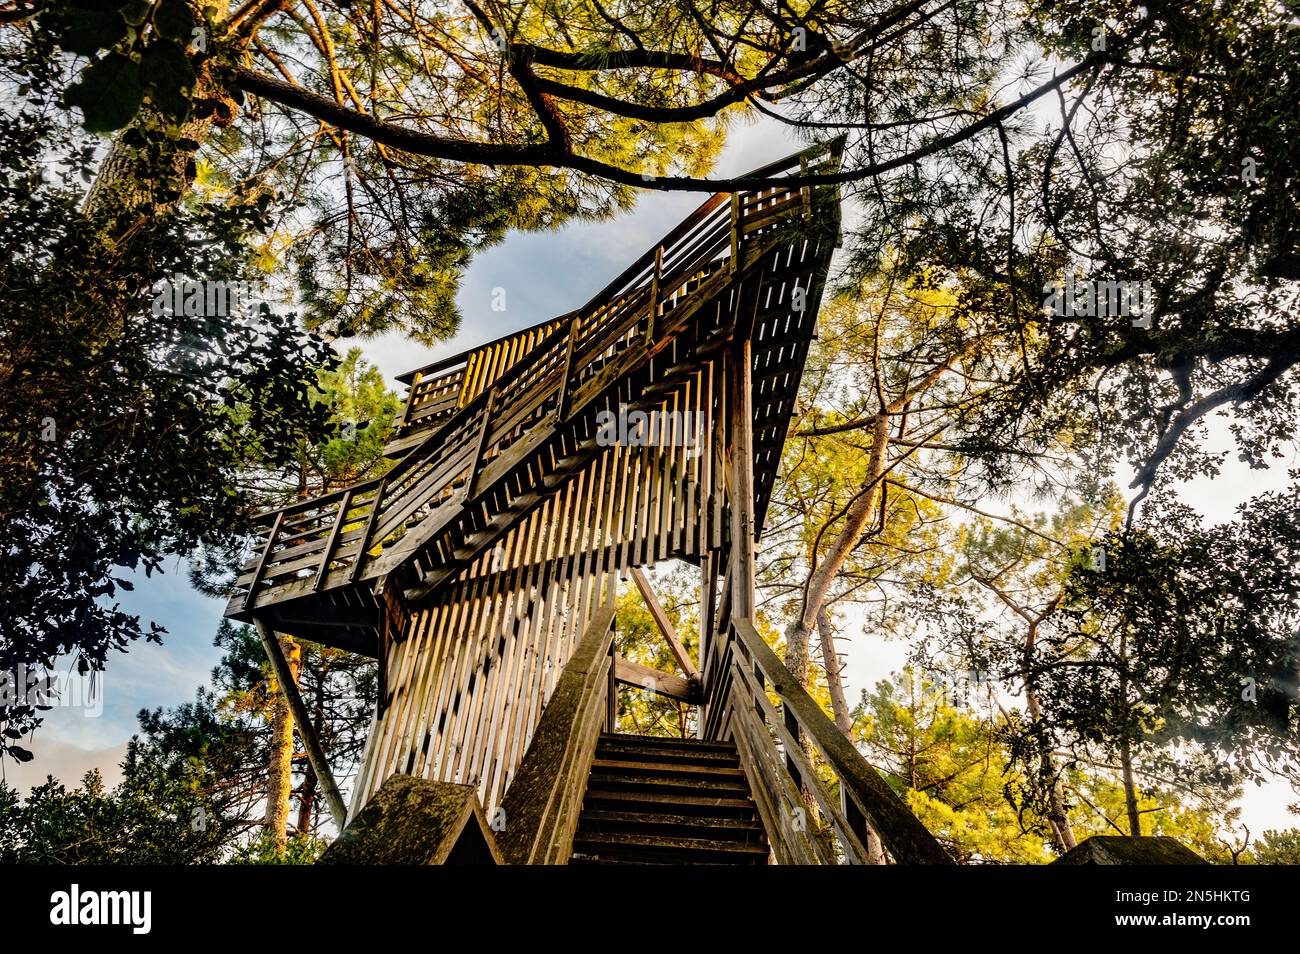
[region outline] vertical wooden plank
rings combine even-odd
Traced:
[[[412,621],[413,631],[399,647],[398,669],[395,678],[390,678],[394,698],[386,714],[384,739],[376,754],[377,777],[373,778],[376,789],[391,772],[390,761],[411,716],[412,707],[415,703],[412,682],[421,675],[420,667],[434,662],[432,655],[424,653],[424,637],[432,622],[430,612],[417,615]]]
[[[243,609],[246,610],[253,606],[256,599],[256,591],[263,577],[270,558],[271,553],[280,533],[284,520],[284,510],[277,512],[268,535],[267,541],[248,587],[243,604]]]
[[[740,240],[741,220],[740,193],[732,193],[730,203],[730,256],[728,264],[729,271],[734,275],[738,270],[741,245]]]
[[[522,732],[530,691],[540,671],[537,642],[549,615],[550,603],[547,597],[547,588],[551,582],[549,571],[549,558],[554,539],[553,524],[557,520],[561,500],[559,494],[543,503],[534,534],[534,559],[540,568],[535,584],[539,596],[532,606],[528,625],[521,635],[516,678],[511,697],[511,705],[506,715],[498,764],[492,784],[495,792],[495,804],[500,804],[502,794],[517,762],[517,739]]]
[[[526,613],[515,630],[508,658],[503,667],[504,692],[501,708],[492,728],[490,762],[484,769],[484,805],[495,806],[501,803],[507,766],[511,728],[525,684],[524,674],[532,639],[544,610],[543,601],[534,598],[534,592],[541,596],[540,583],[542,577],[545,534],[555,497],[546,500],[529,520],[524,560],[531,567],[523,581],[521,597],[526,606]]]
[[[754,619],[754,503],[751,389],[751,342],[746,337],[733,344],[728,371],[728,453],[730,473],[731,586],[732,614],[735,618]]]

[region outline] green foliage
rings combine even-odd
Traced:
[[[198,765],[208,779],[219,780],[210,796],[221,816],[232,821],[231,835],[222,846],[245,860],[260,856],[267,847],[248,842],[245,833],[261,825],[275,688],[260,640],[252,628],[223,621],[214,643],[225,651],[212,673],[211,689],[200,687],[194,701],[171,709],[140,712],[143,746],[168,772],[179,776]],[[344,780],[358,765],[374,709],[377,687],[374,661],[310,643],[302,643],[298,688],[310,712],[318,714],[315,731],[337,777]],[[303,755],[294,759],[294,798],[297,804],[293,834],[304,839],[299,847],[306,851],[328,829],[329,819],[317,781]]]
[[[1221,864],[1233,863],[1225,838],[1239,820],[1239,810],[1228,807],[1227,802],[1241,795],[1239,787],[1206,799],[1182,785],[1165,785],[1145,783],[1136,801],[1144,836],[1160,835],[1172,837],[1210,862]],[[1129,835],[1123,785],[1114,775],[1103,772],[1073,771],[1067,789],[1075,803],[1070,814],[1073,831],[1080,841],[1092,835]]]
[[[82,673],[103,668],[110,653],[141,637],[157,641],[163,630],[123,611],[115,599],[128,571],[155,572],[168,554],[191,554],[201,547],[228,552],[236,547],[248,516],[236,482],[249,459],[280,467],[294,459],[296,448],[321,434],[325,414],[309,397],[310,382],[335,359],[323,339],[300,330],[294,317],[265,307],[200,317],[161,315],[153,306],[154,290],[194,274],[209,280],[245,280],[247,236],[265,227],[265,207],[191,204],[153,234],[145,257],[122,264],[119,250],[82,211],[80,189],[95,157],[48,108],[53,82],[48,62],[0,56],[0,70],[21,69],[32,85],[27,97],[9,101],[0,115],[0,161],[12,186],[0,192],[0,238],[8,252],[0,266],[0,381],[0,527],[0,591],[9,619],[0,639],[0,670],[49,669],[60,656],[71,655]],[[39,710],[26,702],[0,710],[0,721],[21,734],[39,722]]]
[[[97,770],[87,773],[80,787],[70,790],[51,777],[24,797],[0,783],[0,864],[161,864],[166,865],[211,863],[219,860],[221,848],[230,835],[229,826],[210,797],[212,781],[196,769],[178,779],[161,770],[156,762],[133,745],[123,766],[124,780],[110,791]]]
[[[324,442],[304,449],[304,459],[310,471],[309,479],[316,492],[324,493],[336,486],[359,482],[373,476],[388,463],[382,452],[392,433],[401,404],[397,394],[388,388],[378,368],[363,360],[361,349],[351,347],[337,367],[320,370],[312,396],[328,413],[328,426],[334,435]]]
[[[1020,817],[1005,795],[1005,787],[1016,774],[992,724],[954,705],[947,691],[909,669],[869,691],[865,690],[854,714],[855,738],[874,765],[886,771],[888,780],[927,827],[961,863],[1043,863],[1050,860],[1041,819]]]
[[[886,771],[888,780],[931,832],[963,863],[1049,863],[1055,856],[1049,845],[1049,825],[1038,804],[1028,804],[1018,793],[1029,784],[1020,762],[1006,743],[999,710],[972,696],[962,704],[948,688],[909,669],[863,693],[854,715],[855,738],[870,761]],[[1221,835],[1234,824],[1238,813],[1225,807],[1227,798],[1203,800],[1181,788],[1152,784],[1145,787],[1138,801],[1146,835],[1170,835],[1211,861],[1226,863],[1232,860]],[[1124,788],[1113,771],[1077,763],[1066,775],[1067,816],[1078,841],[1094,834],[1126,834]]]
[[[1300,740],[1293,731],[1300,714],[1300,579],[1294,569],[1300,556],[1300,528],[1292,493],[1262,495],[1243,508],[1239,522],[1206,530],[1188,509],[1172,504],[1154,512],[1148,529],[1112,533],[1103,541],[1107,556],[1104,572],[1076,567],[1071,575],[1064,609],[1069,623],[1043,642],[1044,684],[1050,719],[1060,733],[1096,744],[1113,753],[1125,742],[1172,751],[1191,744],[1215,755],[1207,769],[1213,777],[1230,770],[1245,778],[1300,777]],[[1179,758],[1165,757],[1172,771],[1180,770]]]
[[[147,99],[172,125],[186,121],[191,112],[196,75],[188,48],[195,38],[197,23],[185,0],[75,0],[45,7],[36,22],[61,49],[91,58],[65,92],[64,103],[80,109],[87,132],[109,133],[129,125]]]
[[[1253,845],[1253,858],[1256,863],[1272,865],[1300,865],[1300,829],[1266,830]]]
[[[328,844],[327,840],[302,834],[295,833],[287,839],[284,849],[280,850],[269,836],[261,835],[240,846],[229,858],[228,863],[239,865],[306,865],[315,863]]]

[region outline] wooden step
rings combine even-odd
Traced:
[[[658,750],[721,753],[736,753],[737,749],[733,742],[727,742],[686,739],[667,736],[652,736],[618,733],[602,733],[598,738],[598,746],[629,746],[639,748],[653,748]]]
[[[719,795],[602,790],[588,788],[583,805],[599,810],[638,812],[645,814],[668,812],[680,814],[696,814],[715,817],[757,818],[756,806],[748,795],[740,797],[728,797]]]
[[[732,777],[714,778],[705,777],[686,779],[638,774],[614,774],[602,772],[592,774],[588,784],[588,791],[613,791],[639,793],[653,793],[665,795],[709,795],[728,798],[749,797],[748,783],[743,777],[737,778]]]
[[[590,810],[584,807],[578,832],[618,832],[662,836],[703,838],[722,841],[762,842],[765,837],[761,824],[753,820],[684,814],[646,814],[624,811]]]
[[[608,759],[597,757],[592,764],[592,771],[615,774],[642,774],[676,778],[718,778],[733,777],[744,779],[744,770],[737,766],[723,765],[695,764],[691,762],[671,762],[660,760],[642,760],[618,758]]]
[[[739,766],[739,755],[733,752],[675,750],[664,748],[621,745],[602,745],[596,749],[596,758],[605,761],[642,762],[672,765],[689,765],[724,768],[735,768]]]
[[[704,838],[678,837],[611,832],[579,832],[574,839],[574,857],[582,859],[602,859],[610,857],[623,861],[660,861],[717,864],[761,864],[766,862],[769,852],[767,844],[721,841]]]

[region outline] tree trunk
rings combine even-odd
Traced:
[[[295,826],[295,831],[300,834],[310,835],[315,804],[317,799],[317,777],[309,761],[306,766],[304,780],[300,789],[298,817]]]
[[[286,847],[292,777],[292,764],[294,733],[294,719],[283,692],[278,689],[274,692],[272,729],[266,793],[265,830],[278,853],[283,853]],[[296,683],[300,660],[300,646],[290,637],[277,634],[284,656]]]
[[[1040,737],[1038,741],[1039,777],[1048,785],[1047,818],[1056,847],[1063,853],[1075,848],[1077,843],[1068,818],[1063,789],[1048,740]],[[1041,702],[1032,673],[1032,652],[1035,645],[1038,621],[1029,624],[1022,658],[1027,712],[1033,722],[1038,725],[1042,719]]]
[[[1126,810],[1131,836],[1138,837],[1142,835],[1137,793],[1133,769],[1128,704],[1127,639],[1127,621],[1121,621],[1119,652],[1119,661],[1122,668],[1119,683],[1119,693],[1125,707],[1125,722],[1122,728],[1123,734],[1120,747],[1120,757]]]
[[[125,143],[128,130],[135,129],[146,134],[159,120],[147,105],[133,122],[115,134],[82,205],[87,217],[103,226],[120,255],[147,251],[158,226],[176,209],[194,179],[197,153],[209,137],[214,126],[230,124],[238,110],[229,92],[214,81],[211,63],[198,64],[191,101],[211,103],[217,107],[201,118],[193,117],[181,124],[178,138],[159,141],[150,149],[139,149]]]
[[[849,741],[853,741],[851,712],[848,706],[843,683],[839,659],[834,646],[829,610],[824,606],[818,610],[817,624],[823,661],[827,676],[828,687],[835,724]],[[880,837],[868,819],[866,823],[866,838],[867,862],[873,865],[887,865],[887,857]]]
[[[833,716],[836,725],[844,735],[852,741],[852,720],[843,685],[840,661],[835,650],[829,610],[823,606],[817,612],[817,626],[820,639],[820,648],[826,675]]]
[[[1126,737],[1122,742],[1120,748],[1120,756],[1126,809],[1131,835],[1138,838],[1142,835],[1130,742]]]
[[[801,616],[790,624],[786,632],[788,659],[794,646],[807,646],[819,612],[824,604],[832,584],[849,555],[856,547],[868,522],[875,510],[885,471],[885,457],[889,442],[889,431],[892,407],[880,411],[874,418],[871,450],[863,489],[847,510],[843,527],[821,562],[813,572],[809,580]]]

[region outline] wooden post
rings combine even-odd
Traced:
[[[344,827],[347,813],[343,800],[306,709],[275,634],[260,620],[253,621],[281,691],[293,715],[309,761],[318,779],[335,823],[341,831]]]
[[[754,616],[754,541],[755,537],[751,386],[751,341],[745,338],[736,342],[728,356],[728,457],[730,476],[731,617],[752,620]]]
[[[412,412],[413,405],[417,390],[422,380],[423,376],[421,372],[417,371],[414,376],[409,386],[406,403],[400,420],[396,425],[394,429],[394,436],[400,436],[407,425]]]
[[[713,627],[716,619],[717,571],[719,556],[717,550],[708,550],[701,562],[700,613],[699,620],[699,661],[705,705],[701,707],[697,724],[697,738],[704,739],[707,719],[707,707],[711,696],[710,685],[710,674],[713,651]],[[714,665],[712,680],[720,678]]]
[[[274,522],[268,536],[267,541],[251,580],[241,609],[247,610],[253,606],[256,598],[256,590],[263,577],[271,551],[277,540],[284,520],[284,511],[280,510],[276,514]]]
[[[467,481],[464,496],[465,501],[471,501],[475,495],[480,474],[482,469],[484,456],[486,452],[498,395],[497,385],[494,384],[490,389],[483,409],[480,430],[477,438],[476,453],[471,465],[471,472]]]
[[[811,219],[812,215],[811,200],[811,189],[806,183],[800,187],[801,200],[803,215],[805,219]],[[808,162],[806,154],[800,158],[800,177],[803,178],[808,175]]]
[[[617,709],[617,687],[615,662],[616,656],[616,648],[612,640],[609,651],[610,662],[607,686],[607,704],[605,732],[612,733],[616,732]]]
[[[342,529],[346,521],[346,515],[351,506],[352,497],[354,492],[353,488],[348,488],[340,499],[339,508],[322,556],[313,585],[313,591],[319,591],[328,575],[328,567],[333,558]]]
[[[741,243],[741,193],[731,193],[731,219],[730,223],[731,255],[728,266],[730,271],[733,275],[739,270],[740,264],[739,259]]]
[[[370,544],[370,539],[378,520],[385,492],[390,474],[386,472],[380,479],[371,502],[371,508],[354,560],[349,576],[349,582],[355,582],[360,575]]]
[[[655,251],[653,274],[650,288],[649,305],[648,336],[649,341],[653,343],[656,339],[659,307],[660,287],[662,276],[663,248],[662,243]]]
[[[570,398],[570,377],[579,317],[576,313],[569,319],[564,364],[559,386],[559,393],[554,420],[557,425],[564,423],[568,413]]]

